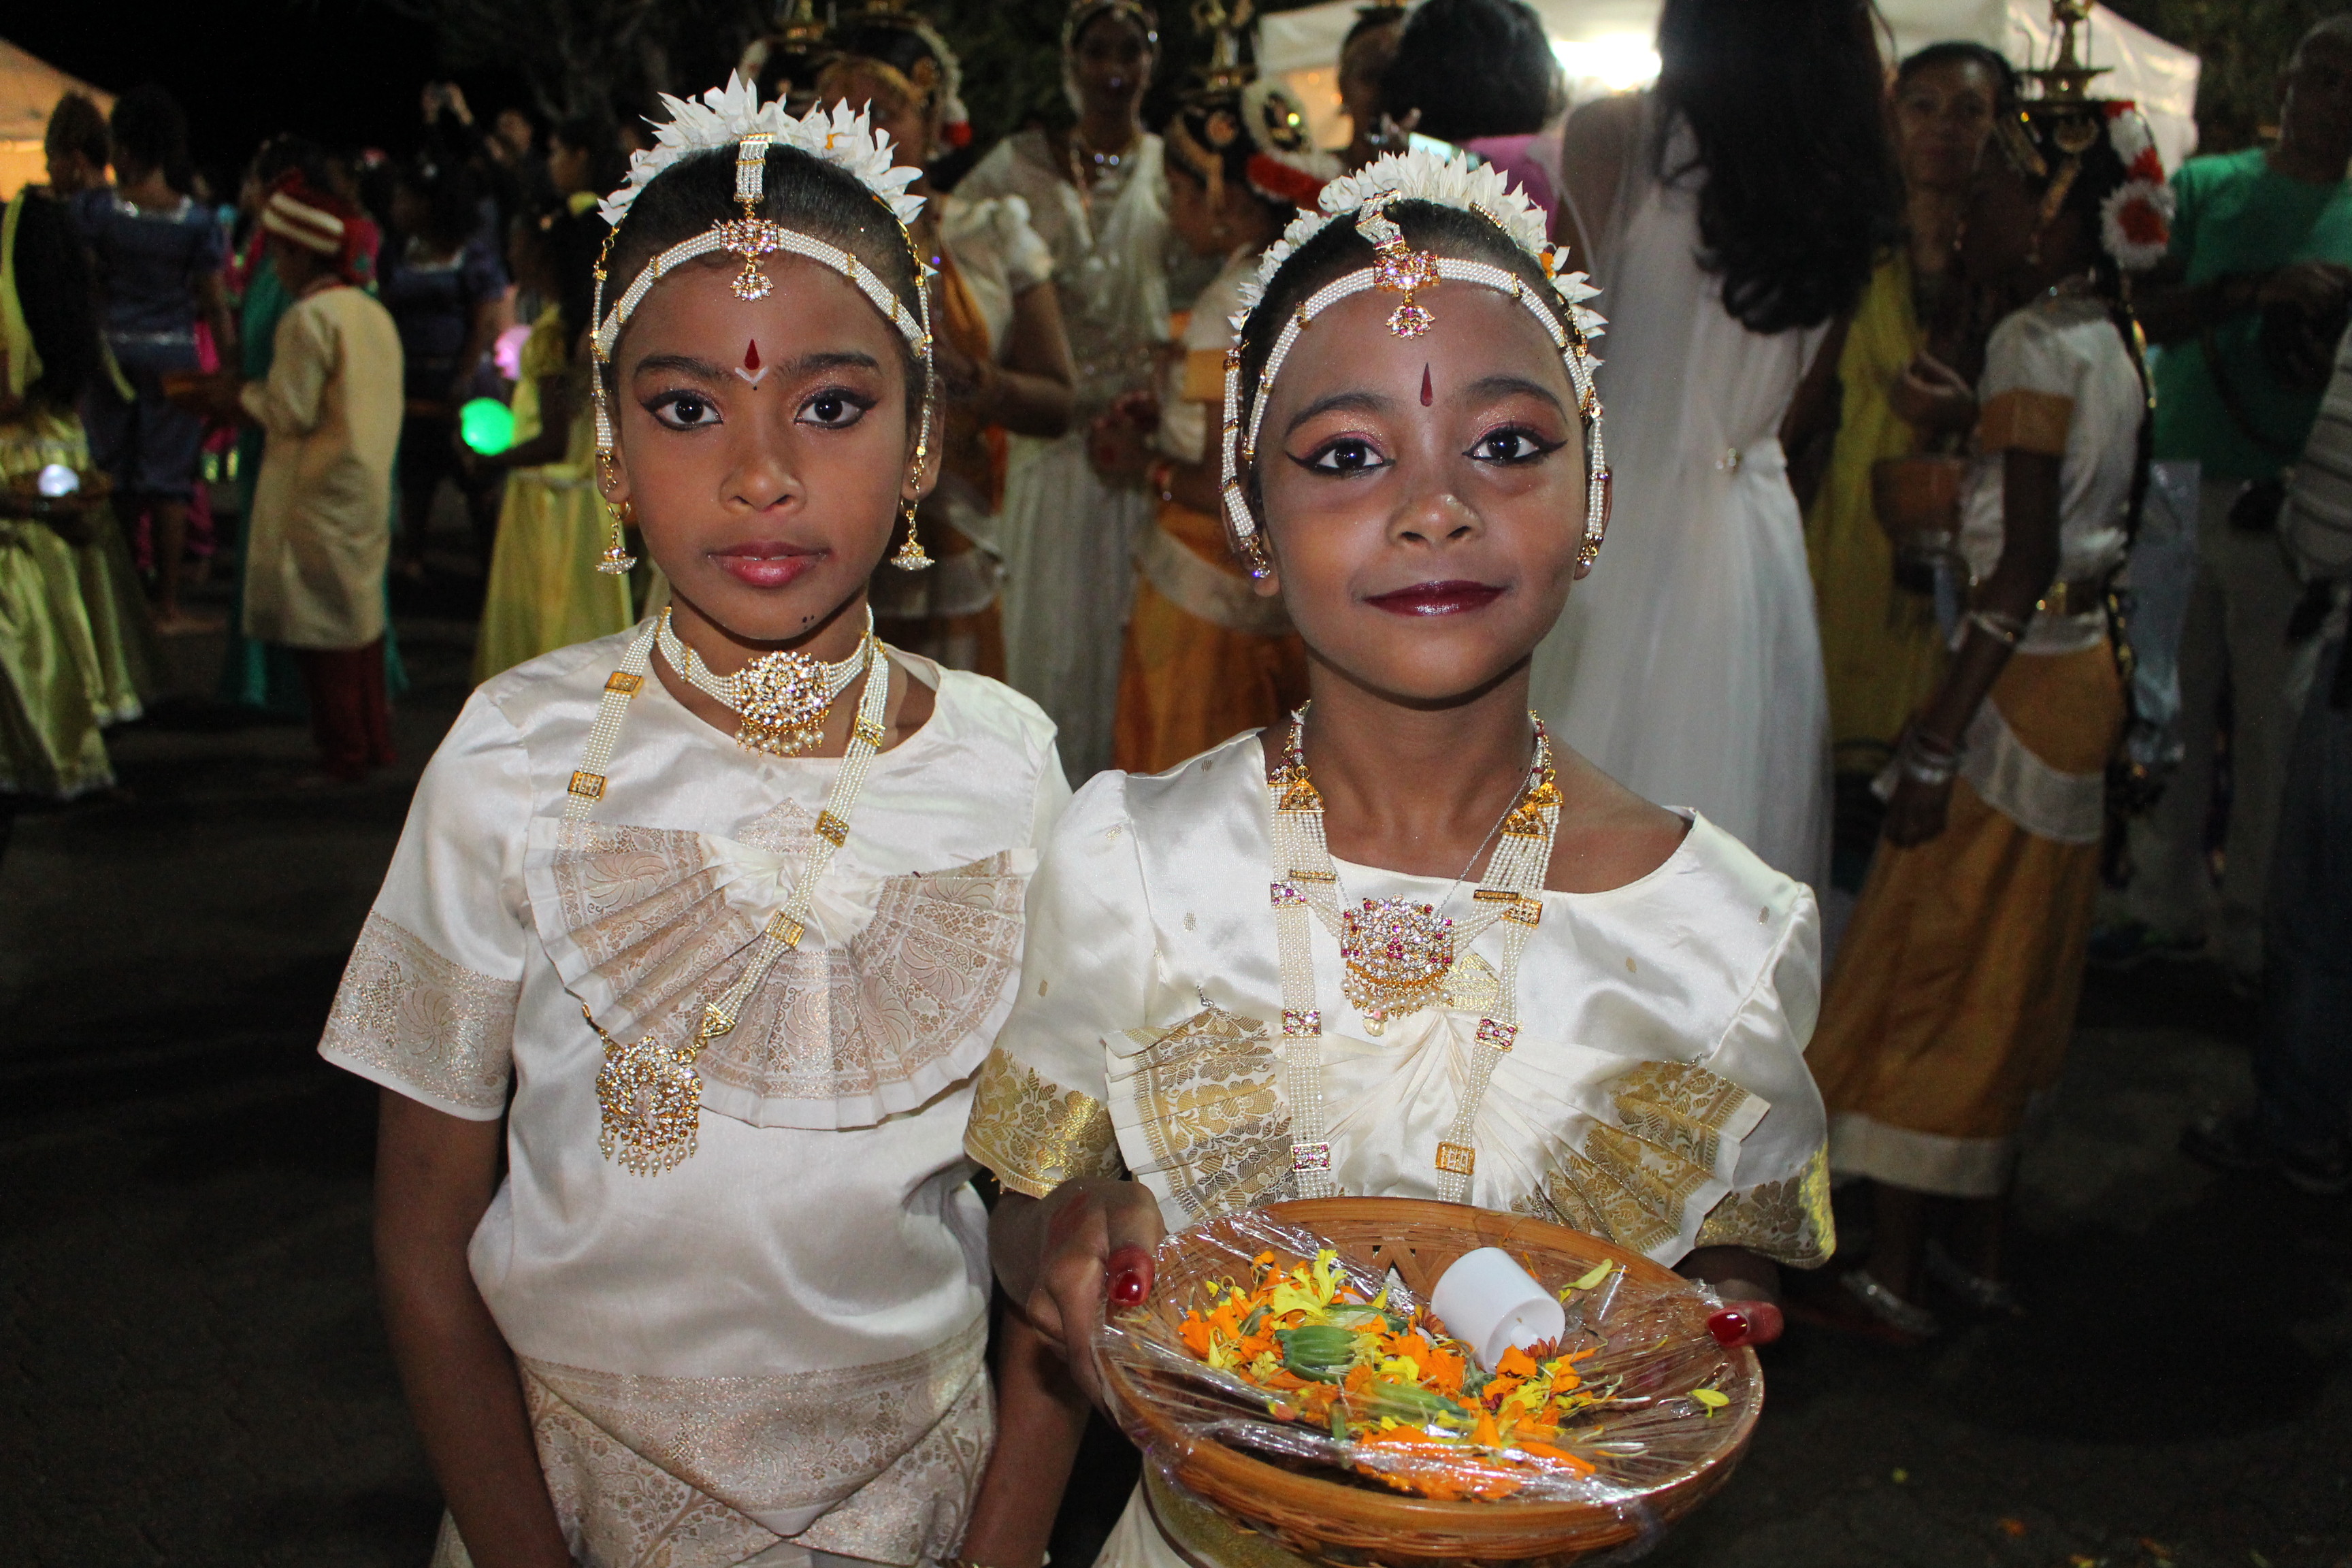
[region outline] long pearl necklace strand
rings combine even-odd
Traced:
[[[1318,1002],[1308,911],[1340,942],[1344,993],[1377,1036],[1388,1021],[1442,1001],[1459,953],[1498,920],[1505,922],[1504,951],[1494,999],[1475,1030],[1475,1053],[1456,1115],[1434,1153],[1442,1199],[1466,1203],[1475,1162],[1475,1119],[1495,1067],[1512,1047],[1517,1031],[1517,980],[1521,953],[1542,917],[1541,895],[1561,805],[1548,737],[1540,718],[1531,711],[1535,752],[1521,792],[1501,823],[1499,842],[1473,896],[1474,913],[1457,921],[1410,899],[1366,900],[1348,909],[1325,836],[1322,799],[1311,782],[1303,753],[1304,707],[1294,714],[1282,765],[1269,781],[1275,880],[1271,883],[1282,987],[1282,1077],[1291,1116],[1292,1165],[1299,1197],[1335,1196],[1330,1145],[1325,1134],[1321,1073],[1322,1019]]]
[[[583,1006],[583,1014],[605,1047],[604,1061],[595,1082],[601,1114],[600,1148],[604,1155],[639,1176],[659,1174],[689,1158],[698,1146],[699,1079],[692,1065],[708,1043],[733,1029],[745,1005],[783,953],[797,947],[805,933],[814,889],[849,833],[849,817],[886,735],[883,724],[890,688],[889,663],[869,627],[850,664],[850,679],[862,670],[867,676],[845,755],[785,906],[765,922],[757,946],[735,983],[718,999],[707,1004],[690,1041],[673,1047],[661,1047],[651,1034],[625,1045],[609,1036]],[[580,767],[571,776],[564,816],[567,825],[584,821],[604,791],[608,765],[630,702],[645,684],[656,639],[669,633],[667,614],[632,642],[618,668],[609,677]]]

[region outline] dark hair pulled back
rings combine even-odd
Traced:
[[[93,100],[81,93],[68,93],[59,99],[45,128],[44,145],[47,151],[79,153],[95,168],[102,169],[111,161],[112,146],[107,118]]]
[[[1818,325],[1854,305],[1878,256],[1897,236],[1901,207],[1900,182],[1885,122],[1882,70],[1869,0],[1667,0],[1658,25],[1657,141],[1652,153],[1662,179],[1702,174],[1696,195],[1703,262],[1721,277],[1725,310],[1751,330],[1767,333]],[[1687,125],[1694,144],[1687,159],[1675,163],[1676,126]]]
[[[56,201],[26,191],[18,194],[15,263],[18,297],[43,372],[26,388],[27,401],[50,412],[69,413],[100,371],[100,336],[86,253],[67,208]]]
[[[1973,64],[1985,69],[1995,78],[1997,102],[2003,107],[2016,100],[2021,88],[2015,67],[1996,49],[1971,40],[1948,40],[1927,45],[1902,60],[1895,70],[1895,86],[1898,90],[1924,70],[1948,65]]]
[[[159,171],[172,188],[184,194],[193,183],[193,169],[189,159],[187,118],[178,100],[162,86],[151,84],[131,89],[118,100],[109,123],[117,171],[127,169]]]
[[[1383,111],[1401,121],[1417,109],[1421,116],[1414,129],[1426,135],[1455,143],[1489,137],[1529,134],[1540,130],[1565,104],[1559,64],[1539,17],[1523,0],[1426,0],[1407,18],[1393,58],[1381,80]]]

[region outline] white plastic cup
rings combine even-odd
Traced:
[[[1454,1336],[1471,1345],[1482,1368],[1491,1373],[1507,1350],[1558,1340],[1565,1333],[1566,1319],[1562,1304],[1504,1250],[1489,1247],[1465,1253],[1445,1270],[1430,1296],[1431,1308]]]

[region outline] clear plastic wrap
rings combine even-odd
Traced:
[[[1532,1557],[1530,1530],[1555,1547],[1584,1550],[1646,1535],[1717,1485],[1741,1449],[1760,1407],[1763,1388],[1753,1353],[1719,1346],[1706,1319],[1721,1303],[1703,1288],[1578,1233],[1454,1205],[1393,1200],[1334,1199],[1245,1211],[1169,1237],[1155,1255],[1156,1284],[1143,1306],[1118,1314],[1099,1331],[1097,1351],[1119,1418],[1150,1463],[1223,1510],[1295,1546],[1331,1540],[1412,1551],[1384,1535],[1383,1515],[1426,1521],[1430,1501],[1482,1509],[1511,1543],[1490,1554],[1477,1549],[1480,1514],[1445,1509],[1454,1553],[1467,1556]],[[1488,1244],[1501,1246],[1549,1290],[1566,1295],[1569,1329],[1558,1346],[1530,1359],[1564,1368],[1574,1356],[1575,1407],[1524,1447],[1494,1415],[1474,1363],[1453,1411],[1423,1424],[1391,1396],[1374,1396],[1369,1372],[1354,1392],[1307,1393],[1306,1384],[1338,1384],[1338,1375],[1304,1378],[1285,1339],[1270,1388],[1269,1363],[1262,1354],[1252,1369],[1211,1367],[1183,1339],[1188,1312],[1210,1313],[1232,1290],[1252,1291],[1266,1253],[1277,1272],[1309,1264],[1397,1320],[1428,1325],[1423,1296],[1453,1258]],[[1280,1478],[1231,1462],[1234,1456],[1282,1473]],[[1260,1313],[1261,1332],[1284,1319]]]

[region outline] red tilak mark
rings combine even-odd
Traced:
[[[749,385],[756,389],[768,372],[761,363],[755,340],[747,342],[747,348],[743,364],[733,372]]]
[[[1433,390],[1430,368],[1425,364],[1423,383],[1421,388],[1420,401],[1423,406],[1431,406],[1433,403]]]

